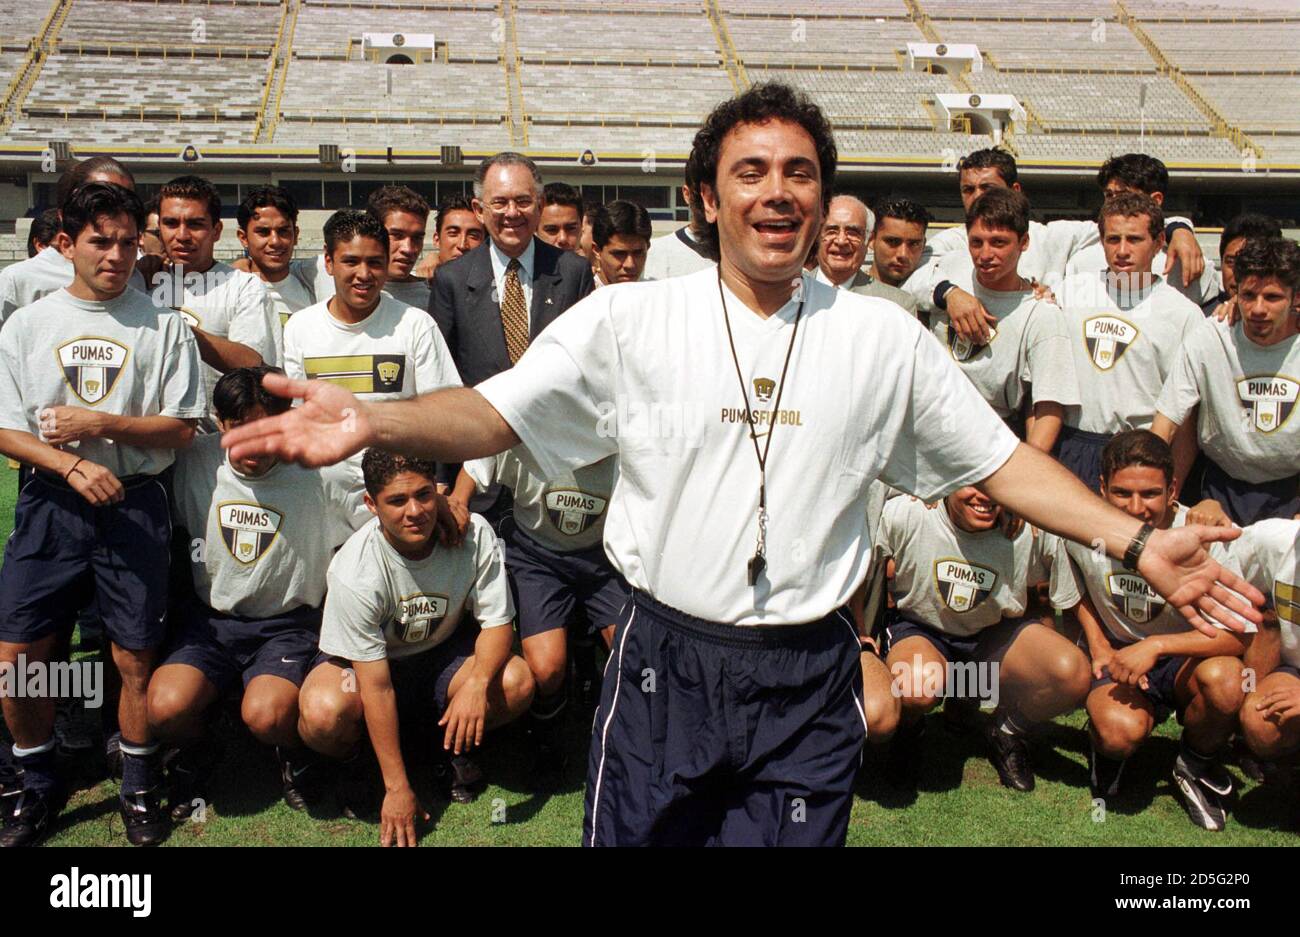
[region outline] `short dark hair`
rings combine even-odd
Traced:
[[[766,82],[752,85],[747,91],[716,106],[695,135],[685,169],[685,181],[689,189],[693,217],[698,217],[698,230],[694,230],[709,257],[717,261],[720,251],[717,223],[706,222],[701,189],[705,184],[717,192],[718,163],[724,138],[737,126],[779,120],[796,124],[806,131],[812,139],[819,160],[821,178],[822,210],[827,210],[834,186],[838,155],[832,127],[821,109],[804,94],[783,83]]]
[[[563,182],[550,182],[543,187],[542,208],[552,205],[556,205],[575,208],[580,218],[583,214],[583,206],[581,194],[575,187]]]
[[[372,192],[367,199],[367,211],[378,219],[383,224],[388,214],[394,211],[403,211],[423,218],[426,222],[431,209],[426,199],[409,187],[402,185],[385,185]]]
[[[93,182],[84,184],[73,191],[64,202],[61,211],[61,230],[74,241],[85,228],[93,225],[96,219],[102,216],[114,217],[123,213],[134,219],[137,225],[137,231],[144,230],[145,216],[143,205],[134,191],[113,183]]]
[[[1225,226],[1221,235],[1219,248],[1221,258],[1229,243],[1240,238],[1277,238],[1282,236],[1282,230],[1279,222],[1262,214],[1246,212],[1233,217]]]
[[[1165,164],[1157,158],[1142,153],[1130,153],[1107,159],[1100,168],[1097,179],[1099,188],[1104,189],[1110,181],[1115,180],[1149,195],[1157,192],[1164,193],[1168,191],[1169,175]]]
[[[1285,238],[1249,238],[1236,256],[1234,270],[1239,287],[1248,277],[1276,278],[1287,288],[1293,292],[1300,290],[1300,244]]]
[[[372,498],[378,497],[380,491],[398,475],[404,472],[410,472],[422,475],[437,486],[437,463],[432,460],[414,458],[400,455],[376,448],[370,448],[365,451],[362,461],[362,470],[365,489]]]
[[[223,421],[243,421],[256,408],[260,407],[268,417],[288,412],[292,403],[291,399],[268,392],[262,384],[265,374],[285,374],[281,368],[264,364],[253,367],[237,368],[226,373],[216,382],[212,394],[212,405],[217,417]]]
[[[55,204],[60,208],[74,190],[84,184],[90,176],[99,173],[117,175],[130,181],[132,189],[135,184],[134,177],[124,164],[111,156],[96,156],[81,161],[72,166],[61,175],[56,187]]]
[[[199,201],[204,203],[210,219],[214,226],[220,221],[222,204],[218,189],[209,181],[196,175],[184,175],[173,179],[163,185],[159,192],[159,202],[169,198],[174,198]]]
[[[994,188],[985,192],[974,201],[966,214],[965,224],[967,229],[971,228],[976,221],[982,220],[987,227],[1013,230],[1019,237],[1028,234],[1029,216],[1029,203],[1026,197],[1018,191],[1007,188]]]
[[[474,196],[481,199],[483,194],[483,186],[486,176],[493,167],[500,166],[520,165],[528,169],[533,177],[534,187],[541,193],[543,186],[541,174],[536,164],[533,160],[521,153],[513,151],[502,151],[479,163],[475,171],[473,183]]]
[[[470,198],[462,194],[455,194],[443,198],[438,205],[435,222],[435,229],[440,235],[445,218],[453,211],[466,211],[474,214],[472,202]]]
[[[249,191],[237,209],[238,229],[246,231],[248,223],[252,220],[257,210],[266,207],[275,208],[293,224],[297,224],[298,208],[291,194],[282,187],[266,185],[256,187]]]
[[[1134,465],[1155,468],[1164,474],[1168,486],[1174,479],[1174,459],[1171,447],[1160,437],[1147,429],[1133,429],[1116,434],[1106,443],[1101,455],[1103,484],[1108,485],[1114,474],[1123,469]]]
[[[144,203],[146,215],[159,213],[160,205],[160,201],[159,195],[155,194]]]
[[[359,236],[371,238],[382,244],[386,254],[389,249],[389,236],[386,228],[374,214],[352,209],[341,209],[330,216],[323,226],[325,252],[331,256],[339,242],[347,242]]]
[[[959,160],[957,166],[959,172],[970,169],[978,169],[991,168],[996,169],[1007,186],[1015,184],[1018,180],[1017,164],[1015,158],[1007,151],[996,148],[986,148],[974,151]]]
[[[1097,222],[1099,231],[1103,236],[1105,232],[1105,220],[1109,217],[1117,217],[1130,218],[1144,215],[1148,216],[1148,231],[1153,239],[1157,239],[1163,234],[1165,223],[1162,208],[1150,195],[1139,192],[1126,192],[1104,202],[1099,211]]]
[[[922,205],[911,199],[903,197],[892,197],[884,200],[874,207],[877,228],[885,218],[895,218],[908,222],[920,224],[924,230],[932,220],[931,215]]]
[[[32,222],[27,241],[27,254],[29,258],[38,252],[36,244],[39,242],[48,246],[60,230],[60,217],[58,208],[49,208],[39,214]]]
[[[638,204],[625,200],[615,200],[600,207],[593,217],[592,228],[592,243],[601,250],[613,236],[644,238],[648,243],[652,234],[652,225],[650,217],[645,208]]]

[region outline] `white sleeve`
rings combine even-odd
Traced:
[[[1044,559],[1050,563],[1049,589],[1049,601],[1053,608],[1062,611],[1072,609],[1081,602],[1083,583],[1082,578],[1068,554],[1065,540],[1054,534],[1043,532],[1039,538],[1043,542]]]
[[[289,319],[284,328],[283,367],[287,377],[297,380],[305,380],[306,376],[303,361],[302,351],[297,341],[297,334],[304,320],[297,315]]]
[[[18,307],[16,289],[13,276],[10,271],[13,265],[0,271],[0,328]]]
[[[18,347],[21,331],[16,328],[0,329],[0,429],[32,433],[23,399],[21,379],[26,357],[22,349]]]
[[[480,383],[476,389],[486,398],[530,450],[545,478],[554,477],[617,453],[617,439],[614,433],[600,433],[614,396],[613,382],[618,364],[618,353],[608,306],[596,292],[569,309],[538,336],[514,367]]]
[[[1032,403],[1054,402],[1064,406],[1077,406],[1082,403],[1074,365],[1074,354],[1064,313],[1056,305],[1043,301],[1032,310],[1026,357],[1020,377],[1031,384]]]
[[[375,661],[387,658],[387,645],[383,630],[383,623],[389,611],[375,588],[367,583],[379,583],[378,577],[358,577],[355,570],[339,571],[335,569],[340,555],[331,563],[327,576],[328,585],[322,619],[319,646],[323,653],[353,661]]]
[[[1156,412],[1163,415],[1176,424],[1181,425],[1188,417],[1192,409],[1200,403],[1201,393],[1197,378],[1195,365],[1192,359],[1192,351],[1195,347],[1195,329],[1185,339],[1177,354],[1177,358],[1162,388],[1156,403]]]
[[[501,456],[497,455],[478,459],[463,463],[461,467],[475,483],[477,493],[483,493],[496,481],[497,469]]]
[[[417,310],[417,316],[411,316],[414,332],[414,370],[416,394],[424,394],[442,387],[462,387],[462,381],[440,330],[428,314]]]
[[[158,415],[182,419],[201,419],[208,415],[205,391],[202,378],[201,361],[193,331],[179,314],[168,310],[159,313],[160,325],[171,328],[172,338],[163,344],[164,364],[160,372],[161,384],[159,391],[160,410]]]
[[[1067,260],[1077,253],[1095,244],[1100,244],[1100,230],[1096,220],[1081,220],[1059,219],[1048,223],[1047,228],[1054,247],[1059,245],[1060,254],[1053,252],[1053,256],[1061,256]]]
[[[257,352],[266,364],[278,364],[283,357],[276,340],[276,319],[273,302],[263,282],[249,274],[240,286],[237,302],[237,308],[231,318],[227,339],[243,344]]]
[[[480,517],[474,515],[476,548],[476,580],[468,600],[469,607],[482,628],[509,626],[513,621],[515,612],[500,544],[490,526]]]

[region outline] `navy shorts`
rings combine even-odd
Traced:
[[[623,578],[611,565],[601,545],[571,553],[558,553],[543,546],[517,528],[512,519],[505,526],[505,556],[507,569],[516,592],[520,636],[525,639],[550,630],[563,628],[580,605],[592,632],[621,623],[630,610],[630,590]]]
[[[244,688],[257,676],[268,675],[280,677],[300,687],[317,658],[321,610],[303,606],[283,615],[263,619],[248,618],[222,613],[196,602],[184,611],[180,631],[164,659],[164,665],[183,664],[196,668],[223,694],[241,681]]]
[[[1148,688],[1144,690],[1140,687],[1135,688],[1155,706],[1157,722],[1162,722],[1172,713],[1177,713],[1181,722],[1181,706],[1176,699],[1175,688],[1176,679],[1183,666],[1192,659],[1184,655],[1168,655],[1157,658],[1156,663],[1146,675],[1148,682]],[[1102,678],[1092,678],[1090,692],[1099,687],[1115,683],[1107,672]]]
[[[854,780],[862,755],[867,726],[861,705],[862,680],[857,633],[847,609],[840,609],[813,623],[789,626],[740,627],[699,620],[634,590],[631,616],[618,629],[602,685],[589,760],[583,833],[583,845],[843,845],[847,833]]]
[[[124,649],[138,651],[158,647],[166,632],[171,525],[167,491],[161,478],[150,476],[123,477],[124,500],[112,506],[94,507],[63,481],[35,472],[21,488],[15,508],[13,531],[5,547],[3,566],[0,570],[0,642],[31,643],[63,629],[71,630],[79,612],[89,604],[111,641]]]
[[[1217,500],[1230,519],[1237,525],[1248,526],[1264,519],[1275,518],[1290,519],[1300,511],[1300,475],[1261,483],[1250,483],[1233,478],[1207,457],[1202,482],[1201,498]]]
[[[1105,434],[1094,433],[1068,427],[1062,425],[1053,454],[1058,460],[1094,493],[1100,494],[1100,480],[1102,472],[1102,451],[1112,436]]]
[[[929,641],[947,661],[958,663],[1000,662],[1014,641],[1024,629],[1039,620],[1032,618],[1006,619],[973,635],[963,636],[951,635],[932,627],[902,618],[897,618],[886,627],[887,643],[886,653],[905,638],[916,636],[922,637]]]
[[[1281,664],[1272,671],[1272,673],[1282,673],[1300,679],[1300,669],[1294,666],[1287,664]]]
[[[389,659],[390,676],[398,702],[399,717],[403,723],[422,721],[432,715],[434,724],[448,704],[450,683],[463,664],[474,655],[475,645],[481,630],[471,619],[461,624],[449,638],[429,650],[406,657]]]

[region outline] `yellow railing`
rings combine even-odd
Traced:
[[[38,47],[33,39],[23,60],[15,71],[5,90],[3,98],[0,102],[0,117],[8,110],[17,90],[33,60],[38,54]]]
[[[133,42],[129,43],[79,39],[57,39],[50,44],[51,50],[65,56],[110,57],[187,58],[191,59],[208,58],[261,58],[269,55],[272,49],[270,45],[225,44],[212,43],[192,44],[173,44],[161,40],[155,44]]]
[[[271,110],[271,118],[267,134],[267,142],[272,142],[280,116],[280,109],[287,78],[292,62],[292,43],[298,14],[301,8],[301,0],[288,0],[288,16],[286,36],[287,46],[281,65],[277,81],[275,98]]]
[[[383,111],[362,108],[350,109],[331,108],[328,113],[311,113],[281,115],[281,122],[299,124],[351,124],[356,123],[375,124],[398,123],[406,124],[469,125],[473,126],[482,125],[497,126],[508,121],[507,115],[487,111],[467,112],[431,113],[425,109],[391,109]]]
[[[252,138],[254,142],[258,142],[266,117],[267,107],[274,82],[280,58],[279,54],[284,35],[285,25],[289,7],[286,5],[281,7],[281,15],[277,29],[275,44],[273,48],[264,84],[263,94],[259,105],[257,118]]]
[[[42,23],[36,34],[36,40],[38,44],[44,44],[51,24],[57,12],[59,12],[62,5],[62,0],[54,0],[42,22]]]

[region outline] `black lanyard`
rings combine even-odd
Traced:
[[[749,586],[756,586],[758,578],[766,569],[765,550],[767,516],[766,503],[765,469],[785,385],[789,365],[804,307],[803,285],[800,281],[800,302],[795,316],[792,334],[787,350],[768,427],[766,441],[761,451],[758,442],[755,420],[750,406],[746,385],[740,367],[726,305],[721,274],[719,266],[718,281],[719,294],[732,357],[745,406],[746,419],[760,472],[760,482],[756,552],[747,565]]]

